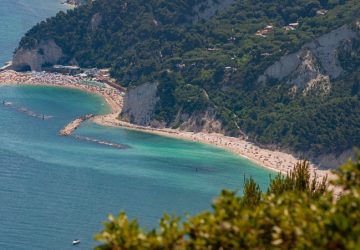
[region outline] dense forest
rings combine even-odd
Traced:
[[[242,197],[231,191],[223,191],[213,204],[213,210],[182,220],[178,217],[166,215],[161,219],[158,228],[150,231],[142,229],[136,220],[129,220],[123,211],[118,217],[110,216],[103,229],[95,238],[104,244],[95,249],[102,250],[120,249],[124,250],[137,249],[193,249],[200,250],[207,249],[211,250],[264,249],[284,250],[295,249],[322,249],[326,250],[351,249],[360,249],[360,158],[354,162],[348,162],[337,170],[337,179],[332,184],[343,193],[339,196],[335,196],[330,190],[326,183],[326,178],[319,182],[310,177],[309,166],[307,162],[298,163],[286,177],[279,175],[272,180],[266,193],[262,193],[258,185],[250,178],[244,184]]]
[[[176,1],[162,0],[97,0],[75,9],[60,13],[35,26],[22,39],[19,48],[34,48],[42,40],[54,40],[62,49],[65,55],[60,63],[66,64],[75,63],[83,67],[111,68],[111,73],[123,86],[135,86],[148,82],[160,82],[158,93],[160,100],[157,104],[153,118],[164,122],[171,127],[180,126],[173,121],[179,112],[190,114],[195,112],[200,113],[210,108],[216,110],[217,118],[222,122],[226,135],[237,136],[244,132],[251,140],[264,145],[275,145],[311,156],[326,153],[339,153],[354,146],[360,146],[360,76],[359,41],[352,41],[352,50],[339,51],[339,58],[345,71],[340,78],[331,80],[331,92],[324,94],[314,91],[305,95],[303,92],[292,93],[292,86],[283,81],[273,80],[263,84],[256,81],[266,68],[283,56],[296,51],[304,44],[345,24],[350,25],[356,31],[355,24],[360,12],[360,2],[355,0],[273,0],[269,1],[255,0],[222,1],[210,0],[180,0]],[[266,26],[272,26],[271,31],[264,36],[255,34]],[[289,23],[297,23],[295,28],[288,27]],[[224,3],[233,3],[225,8]]]

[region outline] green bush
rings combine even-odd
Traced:
[[[301,162],[296,165],[293,171],[286,176],[279,176],[273,180],[266,195],[261,193],[256,183],[251,179],[246,181],[244,187],[244,193],[242,197],[231,191],[223,191],[214,203],[212,212],[204,212],[183,221],[176,217],[165,216],[161,219],[159,228],[147,232],[140,228],[136,221],[129,221],[124,212],[117,217],[109,216],[109,221],[105,223],[105,229],[94,238],[105,243],[95,249],[102,250],[159,249],[224,249],[322,249],[326,250],[349,249],[360,249],[360,155],[355,163],[350,161],[336,171],[337,178],[332,185],[338,189],[342,189],[342,194],[335,198],[334,194],[328,190],[325,179],[318,181],[310,177],[309,166],[307,162]]]

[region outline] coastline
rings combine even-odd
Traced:
[[[104,84],[101,86],[90,85],[85,83],[85,80],[79,77],[66,75],[55,73],[36,72],[26,73],[21,73],[11,70],[0,71],[0,86],[5,85],[23,85],[44,86],[48,86],[69,88],[76,89],[93,94],[95,94],[105,99],[110,108],[112,113],[117,112],[117,113],[121,112],[122,102],[122,97],[120,91],[106,84]]]
[[[275,150],[264,149],[252,143],[240,138],[230,137],[220,134],[198,132],[198,133],[183,131],[176,129],[164,128],[160,129],[135,125],[117,119],[118,114],[110,114],[106,115],[94,116],[91,120],[100,126],[121,127],[126,129],[149,133],[179,139],[210,145],[229,151],[254,163],[267,169],[284,174],[288,173],[300,159],[297,158],[290,154]],[[331,177],[332,173],[328,170],[321,170],[312,164],[310,166],[312,174],[316,172],[317,177],[321,178],[326,176]]]
[[[89,119],[99,125],[106,126],[119,127],[134,130],[180,139],[211,145],[231,152],[249,160],[267,169],[285,174],[292,169],[299,159],[290,154],[275,150],[264,149],[252,143],[240,138],[230,137],[220,134],[198,132],[200,133],[189,132],[166,128],[160,129],[135,125],[119,120],[118,118],[123,106],[123,93],[111,86],[105,83],[100,86],[96,86],[85,84],[84,79],[74,76],[59,74],[41,72],[21,73],[9,70],[0,72],[0,85],[27,85],[54,86],[72,88],[98,95],[105,99],[111,109],[111,113],[104,115],[98,115]],[[316,173],[317,177],[321,178],[327,175],[331,178],[332,174],[329,170],[321,170],[312,164],[311,169],[312,174]],[[71,122],[68,126],[72,127]]]

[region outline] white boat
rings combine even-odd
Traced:
[[[80,240],[78,239],[76,239],[72,241],[73,246],[74,245],[76,245],[80,244]]]

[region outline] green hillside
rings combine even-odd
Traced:
[[[354,38],[346,50],[339,51],[339,59],[344,70],[340,76],[331,80],[331,90],[324,93],[315,90],[310,92],[292,91],[294,87],[285,80],[271,79],[264,83],[257,80],[265,70],[283,56],[297,51],[305,44],[346,24],[355,32],[359,33],[356,23],[360,12],[360,2],[355,0],[273,0],[269,1],[251,0],[226,1],[206,0],[181,0],[177,1],[161,0],[99,0],[58,15],[43,22],[31,29],[21,41],[20,48],[27,49],[35,48],[41,41],[52,40],[63,49],[64,55],[58,63],[66,64],[76,63],[84,67],[110,67],[112,75],[124,86],[137,86],[147,82],[159,82],[158,94],[159,98],[152,119],[164,122],[172,128],[180,125],[176,118],[179,113],[200,114],[209,109],[215,110],[217,119],[221,121],[226,134],[236,136],[245,133],[252,140],[260,144],[278,146],[311,156],[327,153],[339,153],[354,146],[360,146],[360,77],[359,42]],[[274,27],[264,36],[255,35],[258,31],[269,25]],[[286,30],[285,26],[297,22],[296,28]],[[223,4],[233,2],[230,6]]]

